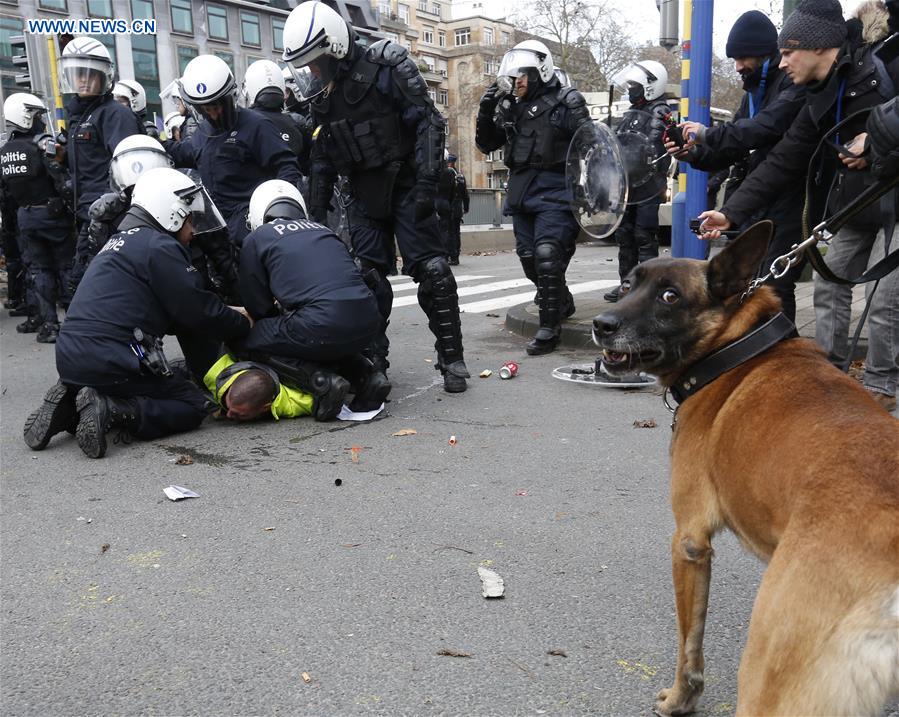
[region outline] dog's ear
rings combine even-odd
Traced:
[[[720,299],[725,299],[746,290],[750,281],[754,278],[767,251],[768,244],[773,234],[774,224],[769,220],[764,220],[753,225],[733,241],[709,262],[707,273],[708,286],[712,295]]]

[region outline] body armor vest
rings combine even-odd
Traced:
[[[563,110],[561,95],[564,90],[549,91],[534,99],[526,99],[509,107],[505,112],[509,112],[515,118],[514,127],[507,127],[508,140],[504,150],[505,163],[512,170],[525,168],[544,169],[555,169],[563,172],[571,137],[550,122],[554,114]]]
[[[324,139],[327,155],[339,174],[350,175],[363,171],[380,168],[392,162],[414,161],[415,143],[415,132],[404,126],[399,113],[390,98],[373,87],[380,69],[387,66],[370,61],[363,53],[329,97],[324,97],[313,105],[315,124],[324,126],[320,140]]]
[[[3,179],[9,189],[9,193],[20,207],[46,205],[49,200],[59,196],[44,163],[42,150],[37,146],[31,136],[21,136],[10,140],[0,148],[0,167]]]

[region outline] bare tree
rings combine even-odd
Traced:
[[[711,73],[712,77],[711,96],[711,106],[735,112],[739,106],[743,96],[742,81],[740,77],[736,72],[732,60],[715,54],[712,58],[712,64]]]

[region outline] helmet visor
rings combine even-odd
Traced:
[[[298,101],[302,102],[307,100],[312,94],[311,90],[314,79],[308,67],[296,67],[292,65],[287,65],[291,75],[291,79],[287,81],[287,87],[293,91]]]
[[[225,229],[226,224],[222,216],[204,187],[200,184],[175,193],[188,203],[193,228],[191,233],[195,236]]]
[[[531,69],[537,69],[540,63],[535,53],[527,50],[513,50],[507,52],[504,56],[498,72],[498,76],[505,77],[517,78],[525,74]]]
[[[619,88],[622,92],[627,93],[630,86],[635,85],[645,86],[650,81],[657,79],[655,76],[651,76],[646,70],[636,64],[632,64],[615,73],[610,79],[611,84]]]
[[[102,95],[112,86],[112,68],[110,62],[100,59],[82,55],[64,56],[60,59],[60,66],[62,78],[62,93],[67,94],[76,94],[86,96]]]

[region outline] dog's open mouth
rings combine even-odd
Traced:
[[[638,352],[628,353],[604,349],[602,352],[602,361],[605,367],[610,371],[625,371],[650,366],[661,356],[661,352],[656,350],[646,350]]]

